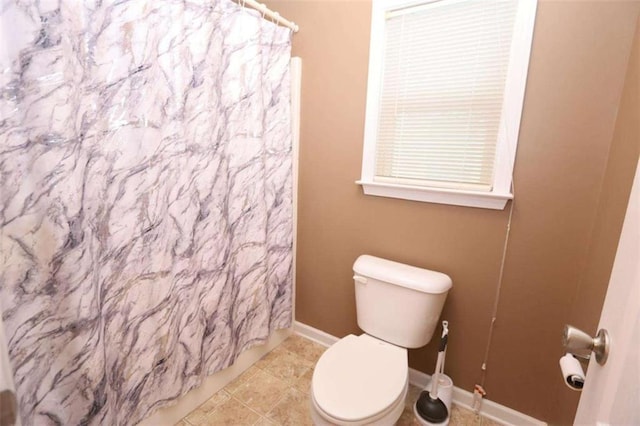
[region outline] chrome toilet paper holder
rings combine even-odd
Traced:
[[[594,337],[575,327],[570,325],[565,325],[563,335],[563,346],[566,348],[567,352],[579,357],[589,359],[591,351],[595,354],[597,363],[603,366],[606,362],[609,354],[610,340],[608,333],[606,329],[600,329]]]

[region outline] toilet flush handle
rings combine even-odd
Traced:
[[[363,284],[367,284],[367,278],[362,276],[356,275],[354,275],[353,279],[357,282]]]

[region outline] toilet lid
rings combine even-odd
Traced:
[[[407,350],[365,335],[358,336],[349,335],[330,347],[321,357],[316,366],[312,381],[313,396],[318,406],[331,416],[344,421],[355,421],[371,417],[383,411],[397,400],[404,390],[408,375]]]

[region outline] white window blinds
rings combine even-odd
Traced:
[[[442,0],[398,10],[387,11],[385,18],[384,48],[377,122],[374,181],[424,186],[491,191],[505,86],[518,0]]]

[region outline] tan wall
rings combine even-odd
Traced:
[[[572,417],[575,406],[559,407],[558,396],[563,390],[557,363],[561,354],[560,335],[564,323],[569,321],[572,303],[580,283],[586,288],[600,288],[610,269],[611,255],[620,227],[609,228],[603,215],[611,214],[617,223],[622,219],[621,208],[598,210],[599,200],[608,197],[603,191],[619,186],[628,192],[628,160],[612,160],[609,170],[619,165],[625,172],[605,173],[638,7],[637,3],[542,2],[539,6],[515,175],[516,195],[511,238],[494,337],[491,344],[486,383],[488,398],[541,419],[558,423]],[[354,182],[360,177],[369,39],[370,5],[369,1],[290,1],[269,1],[270,6],[302,26],[294,38],[294,54],[303,58],[296,319],[337,336],[359,332],[356,323],[351,265],[358,255],[366,253],[448,273],[455,282],[442,315],[452,323],[446,370],[457,386],[469,390],[480,378],[480,368],[487,343],[508,212],[449,206],[365,196]],[[435,361],[435,342],[410,354],[410,366],[426,372],[432,371]],[[586,262],[600,251],[609,256],[597,265],[591,265],[600,281],[590,285],[584,277]],[[584,315],[592,324],[597,317],[603,291],[594,291],[593,311]],[[600,231],[607,243],[590,245],[591,237]]]
[[[606,170],[602,184],[601,195],[585,265],[573,300],[569,323],[591,333],[597,330],[599,315],[593,315],[601,311],[611,271],[629,197],[635,169],[640,153],[640,20],[637,27],[617,118]],[[558,401],[562,404],[576,407],[579,394],[564,391],[561,386]],[[560,422],[569,423],[572,419],[571,413],[564,412]]]

